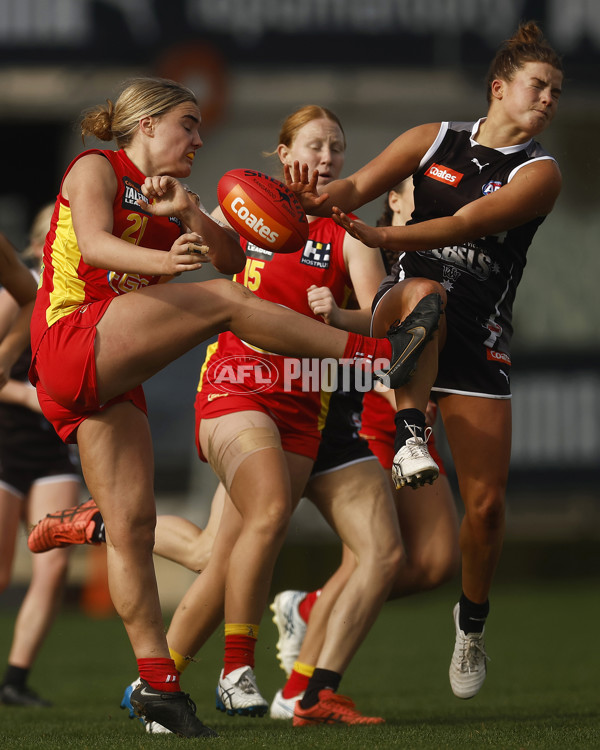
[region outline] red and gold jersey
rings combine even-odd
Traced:
[[[385,396],[375,390],[364,393],[363,401],[363,409],[361,417],[361,427],[359,434],[371,444],[371,441],[380,441],[384,443],[388,443],[393,448],[396,430],[394,420],[395,410]]]
[[[301,415],[313,421],[326,412],[326,403],[322,403],[317,378],[308,389],[304,378],[294,376],[298,371],[292,358],[265,352],[244,342],[229,331],[220,335],[216,345],[211,347],[202,371],[198,388],[208,404],[212,404],[211,416],[219,416],[213,411],[218,408],[220,414],[228,413],[227,396],[232,393],[243,394],[253,393],[273,410],[286,409],[286,418],[302,420]],[[307,290],[312,285],[329,287],[338,306],[346,307],[352,288],[343,253],[345,231],[329,218],[320,218],[310,222],[309,239],[302,250],[291,254],[276,254],[241,240],[247,259],[245,269],[234,277],[235,281],[245,286],[258,296],[320,320],[320,316],[315,316],[308,305]],[[242,367],[218,367],[223,363],[241,363]],[[210,375],[220,371],[219,383]],[[322,394],[327,401],[330,394]]]
[[[31,324],[32,348],[35,353],[46,330],[58,320],[72,313],[83,305],[109,298],[158,283],[160,277],[141,274],[121,273],[88,265],[82,258],[73,227],[70,204],[62,195],[62,182],[50,227],[46,239],[37,297]],[[80,153],[71,163],[65,173],[63,181],[77,160],[89,154],[100,154],[108,159],[116,175],[118,184],[113,206],[114,220],[112,234],[133,244],[168,251],[181,232],[180,220],[168,217],[153,217],[137,204],[138,199],[146,200],[140,189],[145,177],[123,151],[91,149]]]

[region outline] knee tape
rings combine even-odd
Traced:
[[[202,430],[203,422],[200,428],[200,439],[202,451],[213,469],[228,492],[236,472],[243,461],[252,454],[268,448],[281,448],[281,440],[278,432],[269,426],[254,425],[248,426],[241,430],[234,420],[221,421],[218,417],[211,426],[210,432]]]

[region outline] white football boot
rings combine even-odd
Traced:
[[[407,485],[415,489],[427,483],[431,484],[439,475],[439,467],[431,456],[427,447],[427,443],[432,431],[430,427],[425,428],[424,438],[417,436],[417,427],[406,424],[412,435],[394,456],[392,468],[392,477],[396,488],[399,489]]]
[[[276,645],[277,660],[288,678],[298,657],[305,635],[307,627],[299,612],[299,605],[307,594],[303,591],[287,590],[276,595],[270,607],[273,613],[273,621],[277,627],[279,634],[279,638]]]
[[[449,670],[449,677],[452,690],[455,696],[462,699],[468,699],[476,695],[482,687],[486,677],[486,663],[488,659],[484,646],[484,632],[466,634],[460,629],[459,620],[460,606],[457,602],[453,611],[456,633],[455,645]]]
[[[294,707],[298,700],[301,700],[304,694],[303,692],[291,698],[286,699],[282,695],[282,691],[280,688],[277,692],[270,706],[270,717],[273,719],[292,720],[294,715]]]
[[[229,715],[262,716],[267,712],[269,705],[259,692],[256,682],[256,678],[252,668],[248,666],[243,666],[224,676],[222,669],[216,691],[216,705],[217,709],[225,712]]]

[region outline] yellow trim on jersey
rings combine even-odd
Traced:
[[[348,286],[349,285],[345,285],[344,290],[344,295],[341,306],[339,307],[346,308],[347,306],[350,298],[353,292],[353,288]]]
[[[202,382],[210,360],[213,355],[218,347],[218,341],[211,344],[207,347],[205,359],[203,364],[201,368],[197,390],[199,393],[202,389]]]
[[[326,390],[322,388],[320,390],[320,408],[317,425],[320,432],[324,429],[329,409],[330,402],[332,395],[331,387]],[[328,375],[327,380],[330,385],[337,376],[338,367],[337,364],[328,363]],[[321,374],[325,380],[325,374],[321,367]]]
[[[81,255],[73,227],[70,207],[61,203],[59,209],[56,228],[56,235],[52,245],[53,290],[49,295],[49,305],[46,311],[46,321],[48,326],[77,309],[85,300],[85,282],[79,278],[77,270],[81,259]],[[43,273],[40,286],[43,284]]]

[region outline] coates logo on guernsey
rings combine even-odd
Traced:
[[[448,167],[434,163],[425,171],[425,175],[433,179],[453,187],[457,187],[465,174],[456,171]]]
[[[491,361],[496,361],[511,366],[511,359],[509,355],[505,353],[493,350],[487,350],[487,359]]]
[[[277,248],[286,242],[291,232],[272,217],[267,215],[246,193],[240,185],[236,185],[226,196],[223,201],[225,208],[237,217],[241,223],[247,226],[256,237],[257,244],[262,246],[269,245]]]
[[[214,388],[224,393],[258,393],[268,390],[277,382],[278,372],[275,366],[267,359],[259,356],[249,355],[231,355],[209,365],[206,374],[206,379],[212,384]]]

